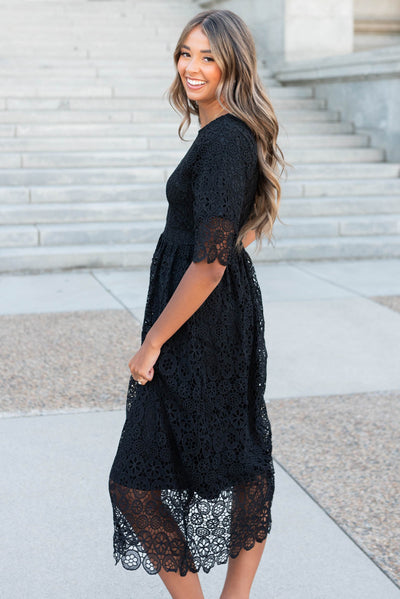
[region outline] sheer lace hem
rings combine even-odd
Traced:
[[[232,221],[218,216],[214,216],[201,221],[197,229],[193,257],[193,262],[199,262],[206,259],[209,264],[217,258],[222,265],[228,265],[235,240],[235,230]]]
[[[161,570],[179,572],[182,577],[189,572],[198,572],[202,567],[206,574],[216,565],[225,564],[230,557],[236,558],[242,549],[249,550],[258,542],[262,542],[271,531],[271,506],[274,487],[274,474],[259,475],[250,482],[244,482],[222,491],[213,499],[205,498],[193,491],[168,489],[154,490],[141,490],[125,487],[110,479],[109,486],[114,518],[114,550],[115,566],[120,562],[126,570],[136,570],[142,566],[147,573],[156,574]]]

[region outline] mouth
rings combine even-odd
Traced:
[[[198,79],[194,79],[187,77],[186,78],[186,84],[189,89],[197,90],[203,87],[206,83],[206,81]]]

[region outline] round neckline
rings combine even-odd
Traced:
[[[230,116],[235,118],[239,118],[229,112],[226,113],[212,120],[208,123],[200,128],[199,127],[198,133],[200,133],[213,123],[214,123],[225,117]]]

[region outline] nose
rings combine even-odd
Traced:
[[[193,56],[186,65],[185,73],[189,76],[199,72],[199,68],[197,59]]]

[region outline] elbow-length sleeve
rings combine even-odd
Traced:
[[[246,161],[246,155],[249,151],[249,146],[242,134],[236,130],[228,130],[209,137],[202,147],[193,169],[192,187],[193,195],[194,248],[192,262],[199,262],[206,259],[209,264],[217,258],[222,265],[229,265],[238,235],[241,216],[245,201],[248,176],[248,155]]]

